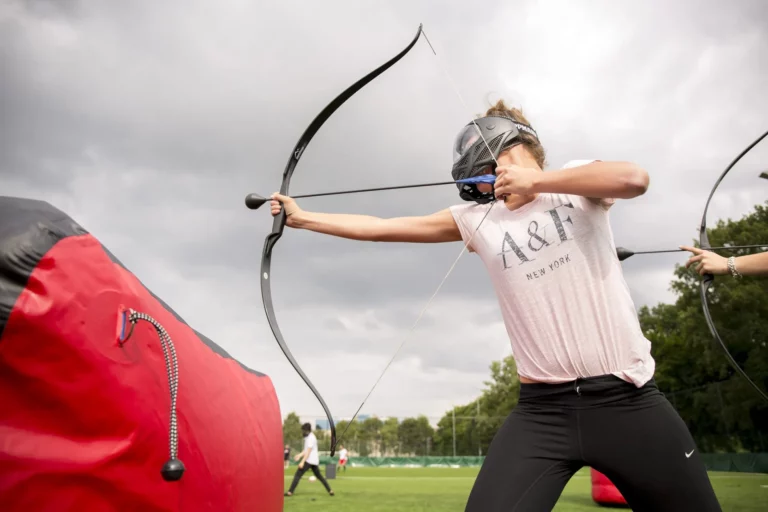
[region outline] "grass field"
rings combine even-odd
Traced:
[[[312,472],[305,475],[292,497],[286,497],[284,511],[289,512],[302,512],[331,510],[342,512],[401,512],[443,511],[462,512],[471,487],[479,468],[349,468],[346,472],[337,474],[337,479],[328,481],[337,495],[330,497],[319,481],[311,482],[307,479]],[[711,472],[710,477],[723,510],[727,512],[765,512],[768,508],[768,474],[755,474]],[[589,469],[585,468],[576,474],[568,484],[554,510],[560,512],[611,510],[593,503],[591,496],[591,483]],[[285,472],[285,485],[286,491],[296,470],[294,465]]]

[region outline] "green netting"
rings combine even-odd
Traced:
[[[475,456],[457,457],[442,457],[423,457],[351,457],[349,462],[354,466],[375,467],[470,467],[474,466],[478,467],[482,464],[484,457]],[[321,456],[320,461],[321,465],[327,464],[331,462],[330,458],[326,456]],[[333,462],[338,463],[338,458],[335,456]]]
[[[742,472],[757,473],[768,473],[768,453],[745,453],[743,454],[702,454],[702,458],[708,470],[713,471]]]

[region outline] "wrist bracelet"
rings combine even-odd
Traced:
[[[741,278],[742,274],[738,272],[738,271],[735,266],[735,258],[732,256],[728,258],[727,262],[728,268],[731,274],[734,278]]]

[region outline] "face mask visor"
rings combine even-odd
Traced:
[[[478,128],[473,122],[464,127],[460,133],[456,137],[453,147],[453,164],[455,164],[478,142],[481,138]]]

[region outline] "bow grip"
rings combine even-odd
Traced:
[[[702,250],[709,251],[711,247],[706,230],[705,224],[702,223],[702,226],[700,232],[700,247]],[[714,274],[708,273],[703,275],[703,284],[708,284],[714,281]]]
[[[281,204],[281,209],[279,213],[274,217],[272,229],[272,234],[274,238],[278,238],[282,235],[286,221],[287,217],[285,211],[285,206]]]

